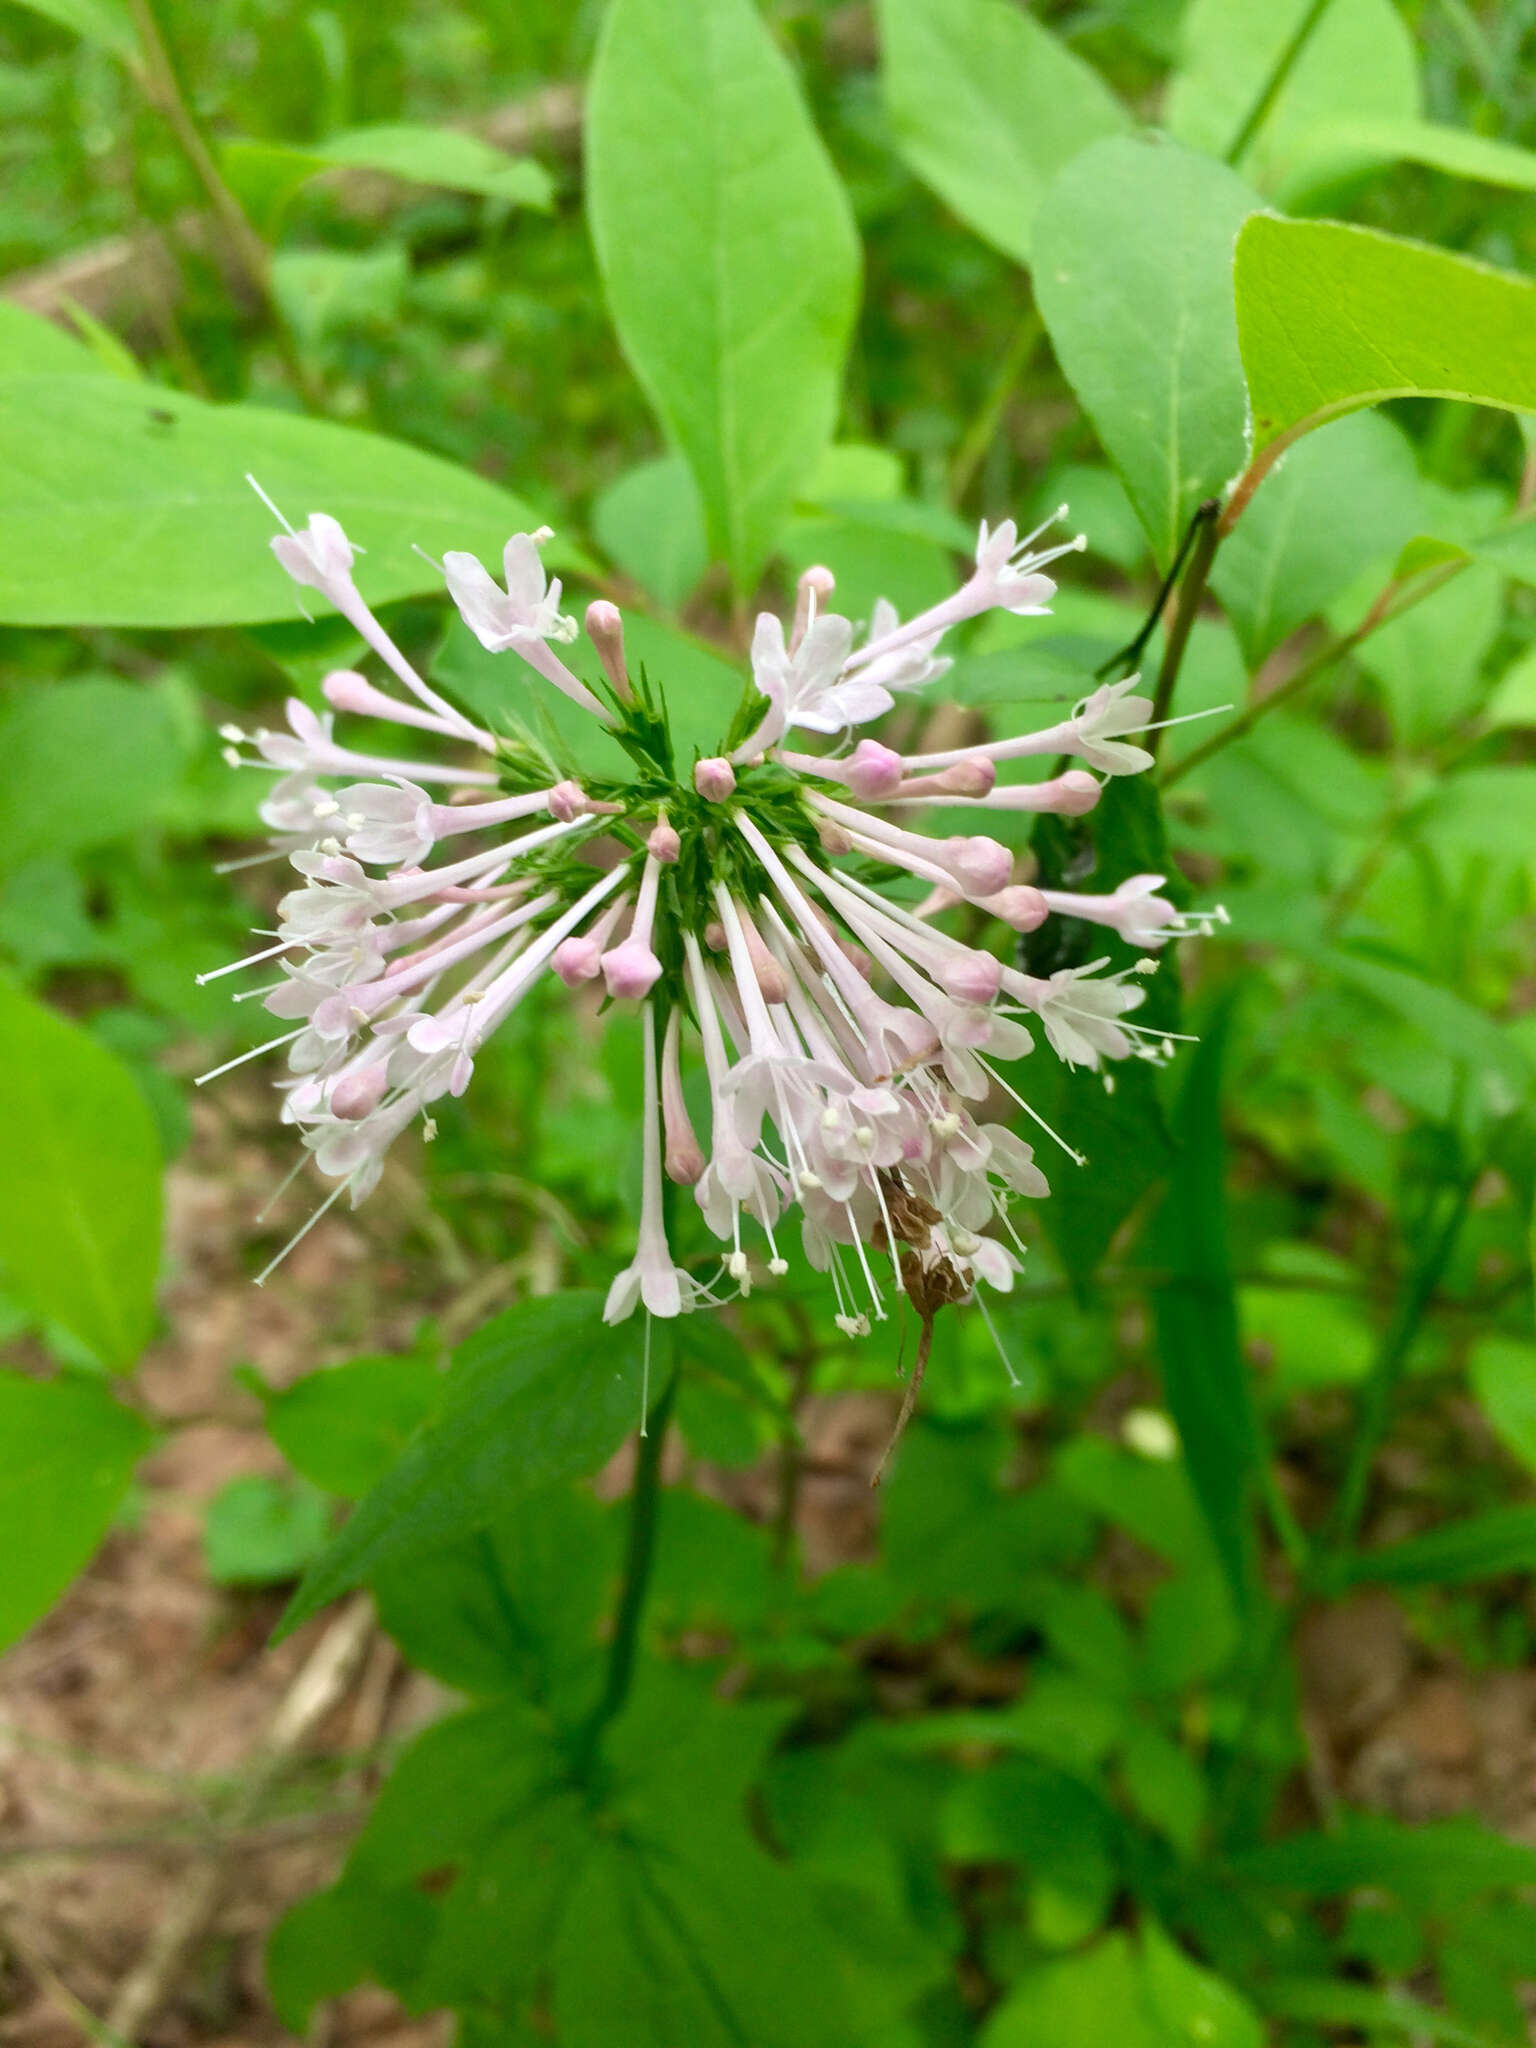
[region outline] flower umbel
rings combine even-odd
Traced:
[[[905,1295],[928,1326],[937,1306],[1012,1287],[1023,1250],[1010,1209],[1049,1190],[1029,1144],[986,1113],[994,1090],[1029,1104],[995,1069],[1032,1051],[1034,1025],[1071,1065],[1168,1056],[1169,1039],[1132,1022],[1154,962],[1111,975],[1104,960],[1037,978],[944,926],[963,904],[1021,933],[1057,916],[1107,926],[1142,950],[1209,927],[1209,917],[1183,917],[1144,875],[1098,897],[1015,882],[1010,850],[981,831],[935,838],[901,822],[928,807],[1085,813],[1099,800],[1099,775],[1139,773],[1152,757],[1123,736],[1144,729],[1152,709],[1129,682],[1099,688],[1046,730],[928,755],[904,755],[852,731],[949,666],[938,648],[948,630],[990,609],[1042,611],[1055,590],[1043,567],[1082,541],[1032,552],[1010,522],[981,532],[974,570],[955,595],[903,624],[882,600],[861,645],[853,623],[830,610],[831,573],[807,570],[791,623],[759,616],[741,711],[713,757],[679,764],[660,699],[626,667],[620,614],[603,601],[586,614],[602,677],[589,687],[554,651],[578,637],[538,556],[545,532],[511,537],[499,584],[472,556],[445,557],[447,590],[482,645],[523,663],[530,688],[556,687],[606,726],[634,765],[629,779],[581,777],[519,731],[489,732],[421,678],[357,594],[351,545],[335,520],[319,515],[272,543],[294,580],[322,592],[359,630],[404,694],[343,670],[325,679],[326,714],[290,702],[287,732],[225,730],[230,762],[276,773],[261,814],[298,879],[279,904],[275,941],[236,966],[276,962],[277,980],[252,991],[286,1027],[282,1112],[325,1177],[355,1205],[375,1187],[389,1145],[445,1095],[464,1095],[481,1048],[548,971],[573,992],[590,981],[642,1014],[643,1209],[635,1260],[612,1281],[605,1317],[674,1316],[787,1271],[781,1235],[792,1219],[809,1262],[830,1276],[841,1330],[861,1335]],[[719,1271],[700,1277],[673,1260],[664,1195],[667,1178],[691,1197],[721,1247]],[[336,715],[395,725],[410,750],[397,756],[335,737]],[[695,1042],[709,1092],[709,1129],[700,1142],[683,1099],[684,1050]],[[1044,754],[1078,761],[1044,782],[1001,782],[999,767]],[[825,752],[791,751],[792,726],[825,736]],[[912,906],[885,892],[903,876],[929,886]]]

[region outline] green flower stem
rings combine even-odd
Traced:
[[[949,494],[951,505],[958,505],[963,499],[993,439],[1012,390],[1029,363],[1044,332],[1043,320],[1032,303],[1016,326],[986,392],[955,453],[950,469]]]
[[[297,341],[275,294],[268,249],[218,168],[216,157],[193,112],[151,0],[129,0],[143,62],[133,73],[150,105],[163,116],[195,177],[200,182],[240,267],[269,316],[285,367],[303,403],[311,412],[324,412],[323,396],[303,360]]]
[[[605,1729],[624,1709],[633,1680],[640,1626],[648,1593],[655,1548],[663,1448],[680,1378],[679,1369],[674,1365],[663,1391],[651,1410],[645,1433],[640,1436],[630,1504],[622,1586],[602,1694],[578,1738],[575,1761],[577,1778],[589,1778]]]
[[[1201,604],[1220,537],[1218,521],[1220,501],[1213,498],[1204,502],[1195,513],[1191,529],[1195,536],[1180,587],[1153,698],[1152,725],[1167,719],[1191,630]],[[1155,754],[1163,734],[1155,729],[1147,735],[1148,748]]]
[[[1166,790],[1234,741],[1241,738],[1274,709],[1291,700],[1319,676],[1345,658],[1383,624],[1420,604],[1469,565],[1458,561],[1427,573],[1410,585],[1389,584],[1373,604],[1363,620],[1347,634],[1333,637],[1279,686],[1252,702],[1231,722],[1164,771],[1158,780]]]
[[[1263,126],[1328,8],[1331,0],[1313,0],[1282,52],[1224,156],[1225,163],[1235,166],[1240,162]]]

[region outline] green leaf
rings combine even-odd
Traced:
[[[1127,1935],[1115,1931],[1081,1954],[1026,1968],[982,2032],[982,2048],[1084,2048],[1084,2044],[1113,2042],[1116,2048],[1168,2048],[1168,2040],[1150,2006],[1141,1962]]]
[[[205,1567],[210,1580],[217,1585],[274,1585],[297,1579],[324,1547],[330,1517],[326,1499],[312,1488],[264,1475],[248,1475],[229,1481],[210,1502],[204,1528]]]
[[[252,405],[212,406],[180,393],[93,374],[0,380],[0,458],[8,483],[0,513],[0,621],[13,624],[181,627],[291,619],[298,611],[296,588],[269,552],[273,522],[244,479],[251,471],[297,526],[314,509],[335,515],[367,552],[357,558],[357,584],[371,603],[442,588],[438,572],[411,549],[413,541],[434,557],[447,548],[466,549],[495,562],[510,533],[539,524],[525,504],[468,471],[381,436]]]
[[[129,9],[121,0],[16,0],[18,4],[129,63],[136,63],[139,57],[138,39]]]
[[[1481,691],[1481,666],[1502,625],[1504,580],[1501,570],[1479,560],[1461,571],[1429,600],[1412,607],[1372,632],[1356,650],[1355,660],[1381,684],[1395,730],[1408,745],[1430,745],[1473,710]]]
[[[267,1429],[291,1465],[316,1487],[347,1499],[357,1499],[380,1481],[436,1405],[445,1381],[430,1359],[411,1355],[362,1358],[312,1373],[279,1392],[257,1387],[267,1404]]]
[[[1376,1815],[1344,1813],[1333,1832],[1302,1832],[1244,1851],[1232,1859],[1233,1872],[1245,1881],[1331,1898],[1363,1886],[1391,1892],[1414,1904],[1461,1903],[1489,1890],[1529,1886],[1536,1881],[1536,1849],[1501,1836],[1478,1821],[1463,1818],[1408,1824]]]
[[[93,352],[56,323],[7,300],[0,300],[0,376],[61,374],[100,374],[106,369]]]
[[[1232,306],[1232,251],[1240,224],[1261,203],[1246,184],[1224,166],[1163,141],[1114,137],[1083,151],[1053,183],[1036,223],[1034,279],[1037,299],[1059,361],[1119,472],[1161,564],[1169,563],[1193,511],[1241,469],[1246,455],[1247,403]]]
[[[912,169],[969,225],[1005,254],[1029,263],[1032,226],[1049,180],[1084,147],[1130,125],[1125,111],[1096,72],[1034,18],[1006,0],[877,0],[882,85],[888,119],[898,149]]]
[[[16,696],[0,720],[0,870],[10,872],[42,856],[70,853],[115,840],[149,820],[182,771],[181,746],[165,705],[142,686],[90,678]]]
[[[1239,1608],[1249,1604],[1253,1583],[1252,1489],[1261,1456],[1247,1366],[1242,1350],[1228,1254],[1225,1185],[1226,1151],[1221,1118],[1221,1070],[1230,1019],[1229,1007],[1213,1018],[1191,1060],[1173,1123],[1176,1150],[1168,1191],[1149,1240],[1153,1263],[1167,1269],[1168,1281],[1153,1291],[1152,1304],[1159,1360],[1168,1404],[1183,1444],[1189,1474]]]
[[[1238,335],[1252,401],[1254,456],[1273,455],[1300,435],[1342,414],[1398,396],[1438,396],[1523,411],[1536,410],[1536,283],[1456,255],[1357,226],[1256,215],[1243,226],[1236,247],[1235,283]]]
[[[1508,2048],[1506,2044],[1396,1990],[1382,1990],[1329,1978],[1268,1978],[1255,1987],[1265,2011],[1275,2017],[1357,2030],[1376,2038],[1383,2033],[1403,2035],[1414,2041],[1444,2042],[1448,2048]]]
[[[1114,1072],[1114,1093],[1106,1092],[1102,1074],[1085,1069],[1073,1071],[1052,1056],[1042,1061],[1038,1053],[1016,1082],[1033,1109],[1088,1161],[1080,1167],[1033,1131],[1028,1132],[1051,1183],[1051,1199],[1042,1206],[1041,1221],[1078,1292],[1083,1292],[1118,1230],[1165,1170],[1172,1147],[1150,1065],[1129,1059]],[[1044,885],[1107,893],[1135,873],[1169,873],[1171,864],[1158,797],[1149,777],[1112,779],[1095,811],[1076,826],[1045,815],[1030,840]],[[1114,970],[1131,964],[1138,954],[1102,929],[1055,918],[1023,945],[1027,969],[1039,976],[1106,956]],[[1177,967],[1166,955],[1137,1020],[1169,1030],[1178,1024]]]
[[[342,131],[318,142],[292,146],[265,141],[228,140],[220,148],[220,161],[229,182],[266,228],[271,229],[294,192],[311,177],[339,165],[379,172],[407,182],[470,193],[546,211],[553,201],[553,182],[547,170],[529,158],[510,155],[465,130],[412,123],[378,123]]]
[[[490,1697],[516,1691],[558,1713],[573,1701],[588,1707],[595,1693],[598,1622],[616,1565],[619,1522],[587,1493],[565,1484],[531,1493],[489,1527],[454,1544],[413,1553],[377,1571],[373,1582],[381,1620],[411,1663],[463,1693]]]
[[[1517,1505],[1494,1509],[1443,1525],[1423,1535],[1352,1556],[1343,1570],[1349,1582],[1400,1585],[1460,1585],[1514,1573],[1526,1575],[1536,1566],[1536,1506]]]
[[[699,485],[711,548],[728,564],[738,589],[751,588],[789,509],[830,439],[858,291],[859,247],[848,201],[754,0],[613,0],[604,22],[586,106],[588,211],[608,299],[626,356]]]
[[[1318,967],[1389,1009],[1414,1031],[1446,1055],[1463,1064],[1484,1108],[1495,1117],[1507,1114],[1523,1098],[1531,1080],[1529,1063],[1508,1030],[1451,990],[1394,966],[1340,949],[1325,952],[1309,950]]]
[[[152,1330],[161,1227],[160,1150],[152,1113],[125,1066],[84,1030],[0,985],[0,1125],[6,1136],[5,1172],[0,1175],[0,1265],[7,1290],[32,1311],[57,1320],[113,1370],[132,1367]]]
[[[1411,445],[1397,425],[1382,416],[1362,415],[1341,420],[1297,446],[1269,480],[1218,552],[1211,581],[1236,630],[1249,668],[1255,671],[1268,653],[1300,625],[1317,616],[1378,560],[1385,566],[1421,528],[1423,516],[1418,471]]]
[[[1536,728],[1536,649],[1529,649],[1502,676],[1483,711],[1483,717],[1489,725],[1498,728]]]
[[[633,1321],[610,1329],[600,1322],[601,1298],[595,1293],[572,1293],[528,1301],[494,1319],[457,1350],[437,1413],[370,1494],[307,1574],[282,1622],[285,1633],[340,1594],[362,1583],[404,1555],[453,1541],[492,1524],[521,1496],[561,1479],[594,1472],[640,1418],[642,1329]],[[665,1377],[663,1360],[652,1376],[658,1393]]]
[[[150,1445],[150,1431],[143,1422],[116,1401],[102,1383],[81,1379],[31,1380],[9,1371],[0,1373],[0,1546],[6,1561],[0,1580],[0,1650],[14,1642],[43,1614],[96,1551],[126,1491],[135,1465]]]
[[[1536,1470],[1536,1346],[1491,1334],[1475,1342],[1469,1362],[1469,1376],[1478,1400],[1493,1430],[1513,1455],[1531,1469]]]
[[[1239,166],[1266,194],[1287,191],[1298,166],[1311,167],[1311,138],[1320,125],[1343,115],[1394,119],[1416,115],[1420,102],[1413,36],[1390,0],[1330,0]],[[1181,142],[1221,159],[1233,144],[1311,4],[1311,0],[1282,0],[1261,6],[1228,0],[1192,0],[1182,22],[1183,67],[1170,86],[1166,116],[1171,133]]]
[[[1200,1967],[1154,1923],[1148,1922],[1142,1932],[1142,1956],[1147,1999],[1168,2043],[1190,2044],[1190,2048],[1263,2048],[1267,2037],[1263,2023],[1244,1997],[1220,1977]]]
[[[677,610],[698,582],[709,562],[700,497],[687,462],[678,456],[664,456],[625,472],[599,496],[592,509],[592,531],[597,542],[615,563],[670,610]]]
[[[1350,112],[1297,131],[1291,153],[1294,159],[1293,185],[1315,188],[1358,175],[1360,171],[1395,162],[1410,162],[1466,179],[1512,190],[1536,191],[1536,152],[1474,131],[1425,120],[1407,112],[1379,114]]]

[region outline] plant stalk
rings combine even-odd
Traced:
[[[1027,365],[1043,333],[1043,323],[1037,308],[1032,303],[1018,322],[979,407],[963,437],[952,461],[949,480],[950,503],[957,506],[963,499],[993,439],[1014,386]]]
[[[1313,0],[1281,54],[1233,140],[1224,154],[1224,161],[1233,167],[1239,163],[1263,126],[1328,8],[1329,0]]]
[[[576,1744],[577,1777],[588,1777],[604,1731],[625,1707],[633,1680],[640,1626],[647,1598],[655,1548],[663,1448],[681,1374],[674,1366],[667,1384],[650,1413],[646,1431],[639,1436],[635,1474],[631,1493],[623,1579],[602,1693]]]
[[[1191,631],[1202,600],[1220,538],[1218,524],[1221,502],[1213,497],[1201,503],[1190,526],[1194,537],[1187,567],[1178,589],[1178,595],[1153,699],[1152,724],[1156,728],[1168,715]],[[1149,750],[1155,754],[1163,734],[1155,729],[1147,735]]]
[[[134,73],[148,102],[166,121],[186,161],[204,191],[240,267],[269,318],[287,372],[308,411],[324,412],[323,396],[305,361],[273,287],[270,252],[220,171],[214,153],[195,116],[151,0],[129,0],[143,56],[143,66]]]

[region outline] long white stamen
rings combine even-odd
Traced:
[[[206,1083],[267,1053],[292,1043],[308,1029],[308,1025],[301,1025],[293,1031],[251,1049],[215,1068],[195,1078],[194,1085],[200,1087]]]

